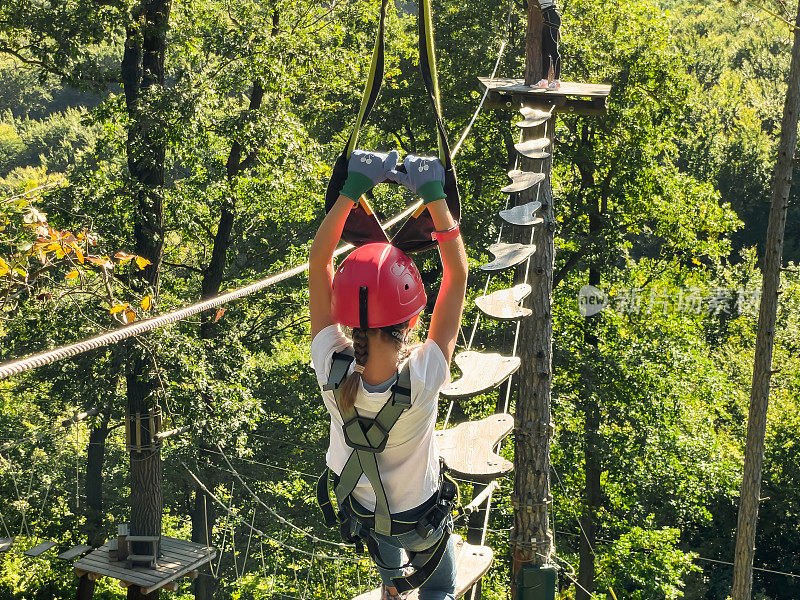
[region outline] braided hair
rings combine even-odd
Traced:
[[[348,409],[354,406],[362,375],[361,370],[355,370],[341,383],[339,401],[343,408]],[[353,328],[352,333],[353,345],[355,356],[355,363],[358,368],[366,366],[369,351],[368,332],[376,329]],[[392,341],[400,361],[406,333],[409,327],[409,321],[402,323],[377,329],[383,339]]]

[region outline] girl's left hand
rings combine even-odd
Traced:
[[[367,191],[371,189],[377,184],[387,180],[389,175],[397,166],[399,154],[396,150],[386,153],[373,152],[360,150],[354,150],[348,162],[348,176],[340,194],[356,202]]]

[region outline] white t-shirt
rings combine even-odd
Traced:
[[[439,489],[439,452],[434,431],[437,414],[439,389],[449,380],[449,369],[442,351],[433,340],[428,339],[424,344],[413,351],[409,359],[412,395],[412,406],[403,412],[391,430],[385,450],[377,456],[379,471],[388,499],[390,512],[397,513],[412,509],[425,502]],[[311,347],[312,364],[321,388],[327,383],[334,353],[352,346],[352,342],[343,333],[337,323],[320,331],[313,340]],[[353,450],[344,442],[343,423],[332,391],[322,391],[323,401],[331,416],[330,442],[326,458],[327,465],[336,473],[340,474]],[[368,392],[362,383],[357,393],[355,407],[359,415],[369,418],[374,418],[391,396],[391,389],[383,392]],[[353,493],[354,499],[369,510],[374,510],[376,502],[374,492],[366,476],[362,476]]]

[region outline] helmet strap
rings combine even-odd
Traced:
[[[368,315],[368,287],[363,286],[359,288],[359,318],[360,328],[365,330],[369,328]]]

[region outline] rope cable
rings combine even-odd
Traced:
[[[212,492],[208,488],[194,473],[184,462],[180,463],[201,489],[225,511],[230,517],[251,530],[260,537],[280,547],[306,556],[328,561],[339,561],[355,563],[359,563],[360,559],[342,556],[334,556],[311,552],[293,546],[280,541],[266,534],[259,529],[251,525],[230,507],[227,505]]]
[[[247,484],[235,468],[231,463],[226,454],[218,444],[215,445],[223,459],[239,482],[243,486],[256,502],[264,508],[275,518],[282,524],[287,525],[292,529],[310,539],[315,543],[321,543],[344,549],[355,547],[355,546],[322,539],[297,526],[278,513],[264,502]]]
[[[217,296],[162,315],[128,325],[113,331],[72,344],[21,359],[0,364],[0,380],[104,346],[137,336],[149,331],[180,321],[197,314],[218,307],[223,304],[251,295],[306,271],[310,265],[306,263],[290,268],[246,286],[233,290]],[[382,228],[388,228],[414,213],[422,203],[420,199],[384,224]],[[338,248],[334,253],[334,258],[352,249],[353,245],[347,244]]]

